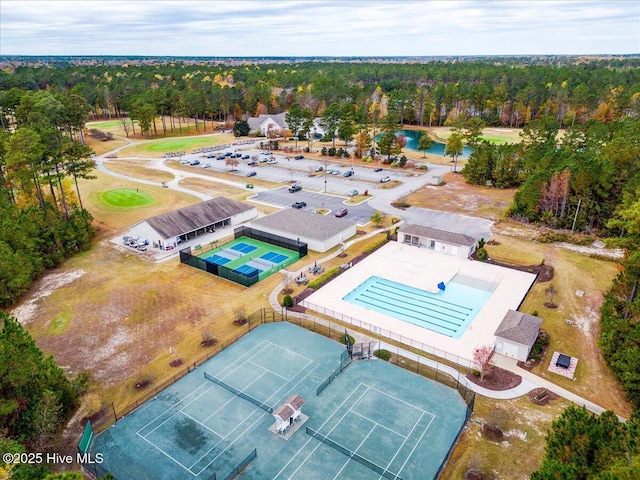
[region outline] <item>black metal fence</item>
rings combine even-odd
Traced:
[[[255,448],[239,465],[235,467],[233,471],[224,479],[227,480],[232,480],[236,478],[242,471],[245,468],[251,463],[251,461],[257,457],[257,451]]]
[[[251,286],[259,281],[258,271],[255,270],[249,274],[239,272],[223,265],[218,265],[207,261],[192,254],[191,251],[191,247],[187,247],[179,251],[180,259],[181,263],[194,267],[206,272],[234,282],[247,287]]]
[[[230,392],[251,403],[260,408],[268,413],[273,413],[273,408],[267,404],[256,399],[243,392],[221,380],[211,375],[204,371],[204,377],[208,380],[216,384],[221,386]]]
[[[247,237],[284,248],[298,252],[300,259],[308,254],[308,247],[306,243],[300,241],[299,239],[295,240],[285,237],[265,232],[260,230],[245,226],[241,226],[234,229],[234,238],[237,239],[243,236]]]
[[[339,367],[324,381],[322,383],[317,389],[316,395],[319,396],[333,380],[349,366],[351,362],[351,359],[346,350],[341,354],[341,359]]]

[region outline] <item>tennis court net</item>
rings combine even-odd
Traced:
[[[209,380],[216,384],[221,386],[232,393],[264,410],[269,413],[273,413],[273,408],[265,403],[260,401],[233,387],[219,379],[211,375],[204,371],[204,377]]]
[[[347,456],[384,477],[391,480],[403,480],[399,475],[395,474],[367,459],[335,442],[324,435],[306,426],[306,433]]]
[[[225,254],[227,254],[234,257],[239,258],[244,254],[240,252],[229,248],[224,250]]]
[[[256,258],[251,260],[258,265],[261,265],[267,268],[267,269],[272,268],[275,264],[272,262],[260,258]]]

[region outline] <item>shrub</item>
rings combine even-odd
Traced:
[[[345,336],[344,334],[339,337],[339,342],[344,345],[346,345],[346,334]],[[355,339],[353,336],[349,335],[349,340],[351,345],[354,345],[355,343]]]
[[[328,150],[328,155],[331,156],[335,156],[336,154],[336,149],[334,147],[330,147]]]
[[[293,299],[292,299],[291,295],[285,295],[283,299],[282,304],[283,307],[288,308],[293,307],[294,303]]]
[[[476,258],[481,261],[486,261],[488,258],[488,253],[484,247],[483,247],[476,249]]]
[[[319,288],[341,273],[339,266],[328,271],[323,275],[312,281],[308,283],[308,288],[317,289]]]
[[[391,353],[387,350],[383,349],[378,349],[380,350],[375,350],[373,353],[374,356],[384,361],[389,361],[391,357]]]
[[[327,154],[327,149],[326,147],[322,147],[321,151],[321,155],[324,156],[328,155]]]
[[[384,245],[389,241],[387,238],[382,239],[370,245],[366,248],[362,252],[368,254],[373,252]]]

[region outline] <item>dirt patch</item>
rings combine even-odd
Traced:
[[[356,233],[356,235],[365,235],[366,233],[365,231],[361,230],[357,230]]]
[[[554,267],[549,265],[517,265],[500,262],[492,259],[488,259],[483,262],[525,272],[537,274],[536,283],[542,283],[551,281],[554,277]],[[476,256],[477,251],[470,255],[472,259],[480,261]],[[501,245],[497,241],[494,245]]]
[[[217,341],[217,339],[205,339],[207,340],[203,340],[200,344],[201,347],[210,347],[216,345]]]
[[[242,326],[249,322],[248,321],[245,317],[245,319],[237,319],[233,321],[233,324],[236,326]]]
[[[485,423],[482,427],[482,435],[489,440],[496,442],[500,442],[504,439],[504,435],[503,431],[499,428],[495,426]]]
[[[559,396],[552,392],[544,388],[536,388],[528,393],[528,397],[531,402],[537,405],[541,405],[542,406],[547,405],[551,401],[555,400],[559,398]]]
[[[136,390],[142,390],[146,388],[151,385],[152,381],[151,379],[146,379],[136,383],[134,386]]]
[[[498,367],[492,367],[485,375],[483,380],[481,381],[479,376],[469,373],[465,377],[475,384],[494,391],[502,391],[517,387],[522,381],[522,377],[516,374]]]
[[[286,288],[282,290],[282,294],[285,295],[291,295],[289,294],[293,293],[293,289],[291,288]]]

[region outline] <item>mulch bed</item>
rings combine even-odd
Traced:
[[[295,302],[298,303],[302,301],[315,292],[315,289],[309,288],[304,289],[300,294],[295,297]]]
[[[301,305],[295,305],[291,307],[288,307],[287,310],[293,312],[298,312],[302,313],[306,312],[306,308]]]
[[[172,367],[174,368],[179,366],[183,364],[183,359],[179,358],[177,359],[175,359],[170,362],[170,367]]]
[[[200,347],[209,347],[214,345],[218,342],[217,341],[216,339],[206,339],[208,340],[203,340],[200,345],[202,346]]]
[[[361,230],[357,230],[356,233],[356,235],[365,235],[366,233],[365,231]]]
[[[346,258],[348,255],[346,253],[342,253],[336,256],[339,258]]]
[[[282,294],[287,295],[291,295],[289,294],[293,293],[293,289],[289,288],[286,288],[282,290]]]
[[[544,388],[536,388],[528,393],[528,397],[531,402],[537,405],[542,405],[542,406],[546,405],[551,401],[559,398],[558,395]],[[541,398],[535,398],[539,396]]]
[[[469,372],[466,376],[467,379],[475,384],[494,391],[504,391],[518,386],[522,381],[522,377],[516,374],[500,368],[498,367],[492,367],[485,375],[481,382],[480,378]]]
[[[240,326],[244,325],[249,322],[248,321],[247,319],[236,319],[238,320],[234,320],[233,323],[236,326]]]
[[[151,379],[147,379],[137,383],[135,385],[135,389],[139,390],[143,389],[147,387],[152,383]]]

